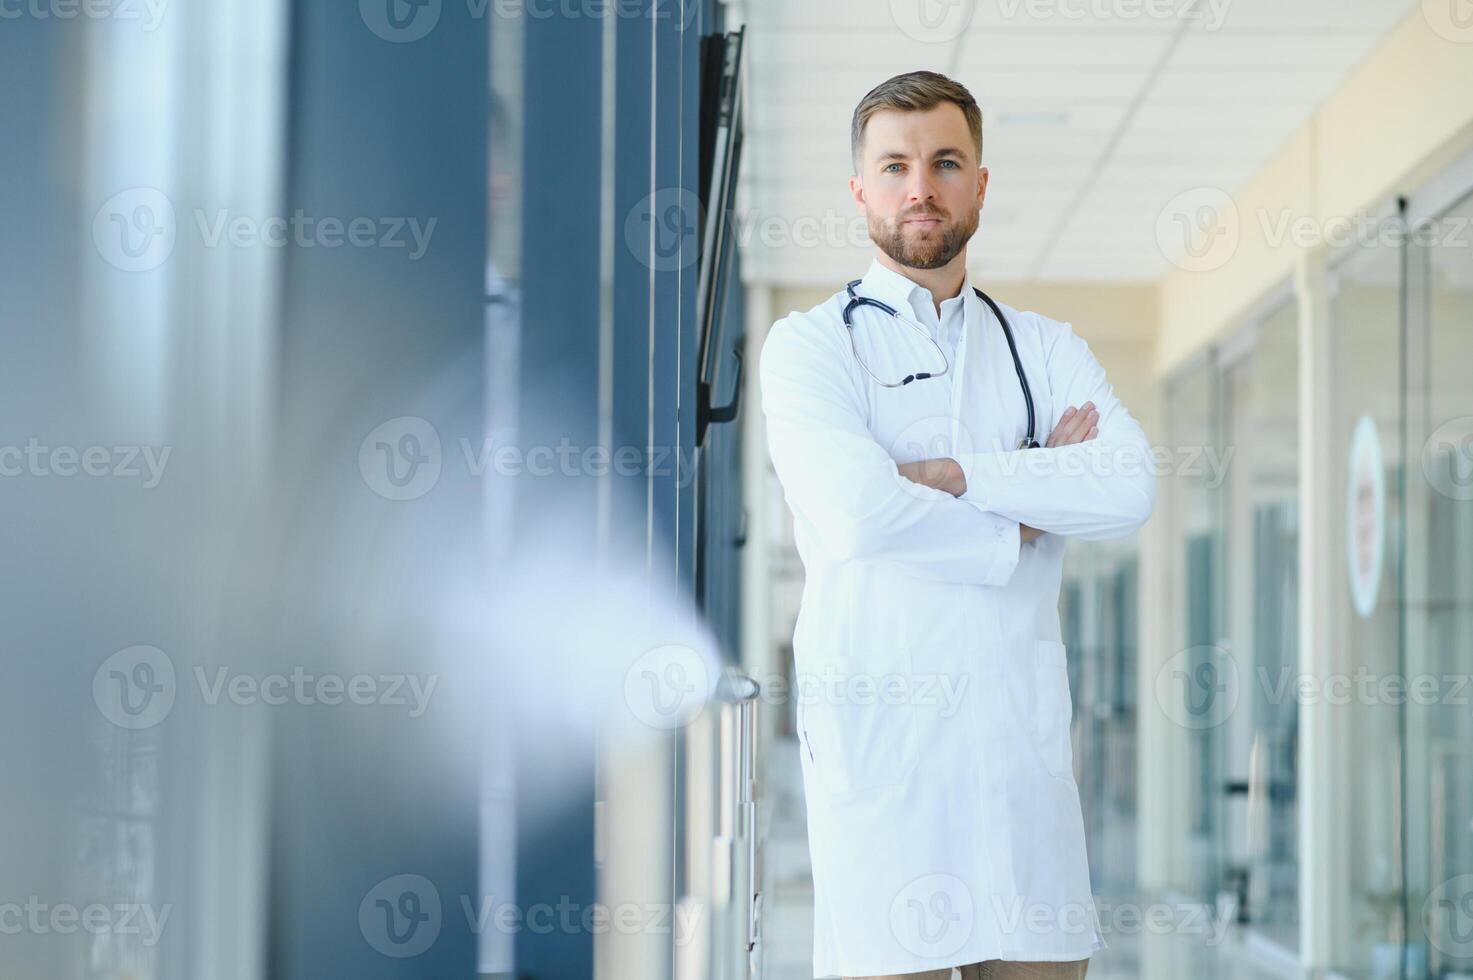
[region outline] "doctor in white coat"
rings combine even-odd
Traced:
[[[948,978],[958,966],[964,978],[1082,978],[1092,953],[1106,947],[1093,901],[1069,732],[1072,707],[1057,607],[1065,541],[1119,538],[1141,527],[1155,504],[1155,467],[1143,429],[1114,395],[1097,360],[1069,324],[1002,305],[1034,403],[1037,448],[1021,449],[1029,413],[1002,322],[966,281],[966,244],[977,228],[987,186],[980,111],[966,88],[936,73],[916,72],[892,78],[869,93],[853,114],[854,193],[878,252],[853,294],[887,303],[899,316],[865,304],[843,319],[849,291],[775,323],[760,354],[760,384],[771,456],[793,518],[806,581],[794,637],[799,728],[815,898],[815,976]]]

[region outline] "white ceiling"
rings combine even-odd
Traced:
[[[969,87],[984,111],[984,163],[990,170],[989,196],[968,255],[974,275],[995,280],[1154,281],[1170,267],[1156,239],[1157,219],[1173,196],[1205,186],[1232,192],[1254,174],[1370,51],[1418,6],[1414,0],[1217,0],[1196,18],[1175,13],[1192,0],[747,0],[747,130],[739,196],[745,279],[784,285],[826,287],[862,273],[873,251],[848,191],[850,118],[857,102],[874,84],[903,71],[924,67],[949,74]],[[917,16],[929,9],[933,31]]]

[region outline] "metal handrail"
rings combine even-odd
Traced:
[[[745,888],[745,949],[750,953],[757,945],[759,929],[759,900],[758,879],[756,775],[755,771],[756,735],[756,707],[761,690],[757,680],[729,670],[721,679],[716,696],[728,709],[735,708],[735,737],[737,757],[734,775],[736,779],[735,793],[724,797],[732,800],[737,820],[734,837],[745,837],[746,849]]]

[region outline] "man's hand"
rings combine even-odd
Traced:
[[[1092,402],[1087,402],[1077,409],[1071,405],[1062,415],[1059,426],[1050,434],[1045,448],[1055,448],[1075,444],[1095,438],[1098,434],[1098,412]],[[1044,532],[1026,525],[1020,525],[1020,541],[1029,541],[1040,537]]]
[[[948,456],[898,464],[897,468],[900,474],[913,482],[959,496],[966,491],[965,475],[957,461]],[[1080,443],[1098,436],[1098,412],[1091,401],[1078,408],[1071,406],[1062,415],[1059,425],[1049,436],[1045,448],[1055,448]],[[1026,525],[1020,525],[1020,541],[1027,542],[1040,537],[1044,532]]]
[[[1046,448],[1053,448],[1075,444],[1094,438],[1098,435],[1098,426],[1099,414],[1092,402],[1087,402],[1078,409],[1071,406],[1063,413],[1059,425],[1050,435],[1046,443]]]

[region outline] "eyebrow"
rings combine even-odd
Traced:
[[[962,150],[951,147],[945,147],[932,152],[931,159],[936,159],[949,156],[958,157],[964,156]],[[895,160],[904,160],[909,159],[909,155],[896,151],[889,151],[879,156],[877,163]]]

